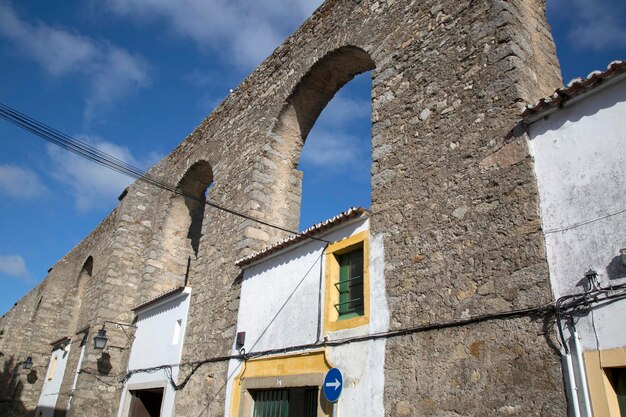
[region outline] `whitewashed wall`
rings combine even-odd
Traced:
[[[176,364],[180,362],[188,313],[191,289],[186,287],[181,293],[169,297],[138,312],[136,324],[137,328],[130,355],[128,370],[141,369],[163,365]],[[125,417],[128,403],[130,396],[128,390],[164,387],[164,395],[161,410],[161,416],[168,417],[173,415],[174,401],[174,392],[164,371],[159,371],[154,373],[140,373],[132,375],[126,384],[121,400],[118,417]],[[174,366],[172,370],[172,376],[176,381],[178,373],[178,367]]]
[[[321,292],[325,293],[324,282],[325,264],[323,255],[325,246],[323,242],[309,240],[304,243],[284,250],[246,268],[242,284],[237,330],[246,332],[245,351],[250,352],[314,343],[324,336],[319,334],[323,319],[324,305],[320,306],[320,279],[322,284]],[[341,416],[383,416],[384,364],[385,342],[381,340],[327,348],[327,356],[332,366],[339,368],[344,375],[344,390],[338,404]],[[334,332],[328,335],[329,339],[371,333],[388,329],[389,314],[385,295],[383,247],[381,236],[370,236],[370,323],[366,326]],[[366,218],[360,218],[355,221],[346,223],[319,237],[334,242],[368,229],[370,221]],[[229,363],[229,379],[226,398],[226,416],[230,408],[233,379],[239,374],[240,364],[237,360]],[[237,352],[233,344],[233,353]]]
[[[49,364],[44,377],[44,382],[38,404],[36,414],[37,417],[53,417],[57,401],[61,387],[71,347],[70,343],[65,349],[57,348],[53,350]],[[55,361],[55,357],[57,358],[54,366],[54,370],[51,374],[51,369]]]
[[[540,196],[540,204],[553,292],[556,299],[564,295],[583,292],[582,281],[585,272],[591,268],[599,273],[603,286],[625,283],[626,271],[619,256],[621,248],[626,248],[626,77],[605,88],[596,88],[596,93],[555,112],[530,126],[530,148],[535,161],[535,167]],[[626,334],[623,330],[623,317],[626,317],[626,302],[622,301],[608,305],[594,312],[595,325],[598,336],[597,342],[589,316],[577,323],[584,350],[607,349],[626,346]]]

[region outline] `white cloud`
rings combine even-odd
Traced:
[[[49,144],[47,150],[52,162],[52,175],[58,180],[69,187],[74,198],[75,206],[79,213],[110,206],[125,188],[134,181],[133,179]],[[143,168],[152,164],[161,158],[155,154],[151,155],[144,161],[138,161],[126,147],[122,147],[106,141],[81,136],[79,139],[102,151],[135,167]]]
[[[201,87],[216,87],[221,85],[220,75],[215,72],[206,70],[204,71],[196,68],[183,76],[183,80],[188,82],[196,86]]]
[[[619,23],[611,16],[602,16],[597,19],[590,20],[586,20],[570,32],[570,38],[581,46],[596,50],[602,50],[610,47],[614,45],[621,45],[626,44],[626,28]]]
[[[0,190],[1,190],[10,196],[20,198],[35,198],[46,192],[46,188],[35,172],[29,169],[10,164],[0,164]]]
[[[322,175],[327,174],[331,175],[356,173],[357,176],[365,172],[369,175],[371,160],[369,147],[370,137],[359,137],[345,133],[328,131],[320,129],[317,129],[311,133],[307,139],[301,155],[300,164],[314,169],[316,173]]]
[[[0,255],[0,273],[2,273],[12,277],[28,280],[30,275],[29,274],[24,260],[21,256],[17,255]]]
[[[370,100],[362,100],[353,98],[339,92],[328,104],[321,115],[319,120],[325,128],[332,128],[340,126],[348,127],[352,126],[355,120],[362,120],[364,123],[369,124],[371,115],[371,104]]]
[[[183,80],[199,88],[201,92],[200,97],[196,103],[201,112],[199,116],[202,119],[219,105],[229,93],[229,89],[227,85],[224,85],[222,80],[217,73],[210,71],[202,71],[198,69],[195,69],[181,77]]]
[[[32,24],[20,18],[8,4],[0,3],[0,36],[12,41],[16,51],[35,61],[50,75],[54,77],[79,75],[88,81],[89,87],[85,115],[87,119],[92,118],[96,109],[101,106],[106,106],[125,97],[131,92],[146,86],[149,82],[148,65],[143,59],[106,42],[83,36],[77,33],[49,26],[39,22]]]
[[[348,175],[353,180],[359,181],[370,177],[371,160],[371,131],[370,127],[371,107],[370,100],[362,96],[360,91],[355,91],[354,87],[348,86],[338,92],[325,108],[307,138],[300,159],[300,167],[307,172],[312,172],[316,177],[321,178],[331,175]],[[362,136],[354,133],[358,131],[362,132]]]
[[[568,34],[569,39],[578,47],[600,50],[626,44],[626,27],[624,23],[626,19],[626,4],[619,0],[574,0],[570,1],[558,0],[553,0],[548,3],[551,12],[558,18],[568,16],[570,27]]]
[[[170,31],[178,36],[190,39],[202,47],[209,47],[219,52],[229,60],[246,69],[254,68],[264,58],[270,54],[279,43],[321,4],[323,0],[274,0],[260,1],[238,0],[181,0],[177,1],[157,0],[107,0],[94,4],[102,5],[117,15],[130,18],[140,22],[147,21],[165,22]]]

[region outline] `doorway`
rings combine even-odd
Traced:
[[[154,389],[132,390],[130,391],[131,397],[129,417],[161,417],[161,408],[163,397],[163,388],[152,388]]]

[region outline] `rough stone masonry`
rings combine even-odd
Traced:
[[[371,232],[383,236],[388,303],[392,329],[534,306],[549,302],[551,296],[532,165],[523,136],[515,134],[520,105],[546,95],[561,84],[552,38],[545,17],[545,0],[328,0],[169,155],[149,172],[201,199],[210,183],[209,200],[292,230],[298,226],[302,175],[297,169],[299,154],[314,121],[334,94],[357,74],[372,70],[372,142],[373,146]],[[7,416],[33,415],[46,369],[25,374],[18,363],[30,354],[36,364],[48,363],[51,342],[67,335],[76,340],[93,337],[104,320],[132,322],[131,308],[186,280],[193,288],[183,361],[227,354],[233,341],[237,313],[240,273],[233,261],[285,236],[282,232],[230,215],[138,181],[129,187],[118,207],[88,236],[55,265],[44,280],[2,317],[0,343],[2,370],[0,414]],[[384,403],[387,416],[564,416],[566,409],[558,351],[553,342],[550,320],[526,317],[480,323],[391,339],[387,342]],[[121,394],[112,379],[126,369],[128,349],[110,349],[105,359],[88,344],[75,390],[71,390],[80,350],[72,348],[56,414],[62,416],[70,403],[69,416],[115,416]],[[226,366],[225,362],[199,368],[176,398],[176,416],[219,416],[224,414]],[[110,345],[123,347],[128,340],[119,329],[109,328]],[[181,379],[191,370],[182,368]]]

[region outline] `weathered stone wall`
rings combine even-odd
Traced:
[[[33,370],[29,372],[18,367],[17,372],[22,388],[22,392],[19,406],[24,408],[17,415],[32,415],[36,406],[49,362],[52,349],[51,342],[66,336],[72,336],[74,342],[77,338],[75,334],[78,326],[95,325],[97,305],[100,301],[100,294],[108,290],[101,280],[105,273],[106,257],[95,254],[106,254],[106,245],[108,236],[115,223],[117,212],[113,212],[105,221],[63,258],[53,266],[46,278],[11,310],[5,316],[2,324],[5,334],[0,341],[0,349],[5,355],[1,359],[21,362],[31,354],[33,359]],[[82,268],[90,254],[94,254],[94,264],[91,277],[85,281],[81,296],[83,300],[78,300],[78,279]],[[66,382],[76,368],[68,369],[65,375],[59,410],[67,406],[67,392],[64,388],[72,386]],[[79,350],[75,344],[70,350],[69,363],[75,362]],[[75,316],[78,311],[84,315],[77,320]]]
[[[371,231],[384,237],[387,292],[393,329],[543,304],[550,296],[534,178],[524,138],[509,134],[518,120],[519,102],[535,100],[560,84],[552,40],[544,18],[544,0],[393,1],[329,0],[230,95],[180,146],[150,171],[175,187],[193,167],[209,163],[212,178],[199,179],[201,188],[214,181],[207,199],[291,230],[298,226],[301,176],[296,168],[304,140],[322,109],[337,91],[356,74],[373,68],[372,115],[373,161]],[[105,320],[131,322],[131,308],[188,277],[193,288],[183,362],[225,355],[232,343],[237,315],[240,273],[233,262],[285,233],[212,208],[206,208],[197,252],[185,249],[175,255],[164,249],[180,238],[180,246],[194,248],[184,230],[180,196],[136,182],[111,217],[55,266],[49,277],[3,318],[2,351],[23,359],[31,348],[44,353],[53,339],[80,330],[68,317],[75,308],[78,278],[87,256],[93,256],[94,270],[84,289],[78,322],[89,326],[89,341]],[[385,407],[387,415],[565,415],[565,406],[558,356],[550,345],[550,327],[529,317],[418,334],[390,340],[387,345]],[[120,399],[114,376],[125,370],[129,350],[109,348],[108,373],[102,372],[101,352],[95,352],[89,343],[69,416],[114,415]],[[176,416],[223,415],[226,362],[201,367],[177,395]],[[42,381],[25,386],[21,398],[32,411]],[[107,326],[110,345],[124,347],[128,340],[118,328]],[[74,345],[64,383],[68,395],[79,349]],[[29,321],[41,293],[44,297],[34,322]],[[183,365],[180,381],[192,370]],[[187,272],[184,257],[192,259]]]

